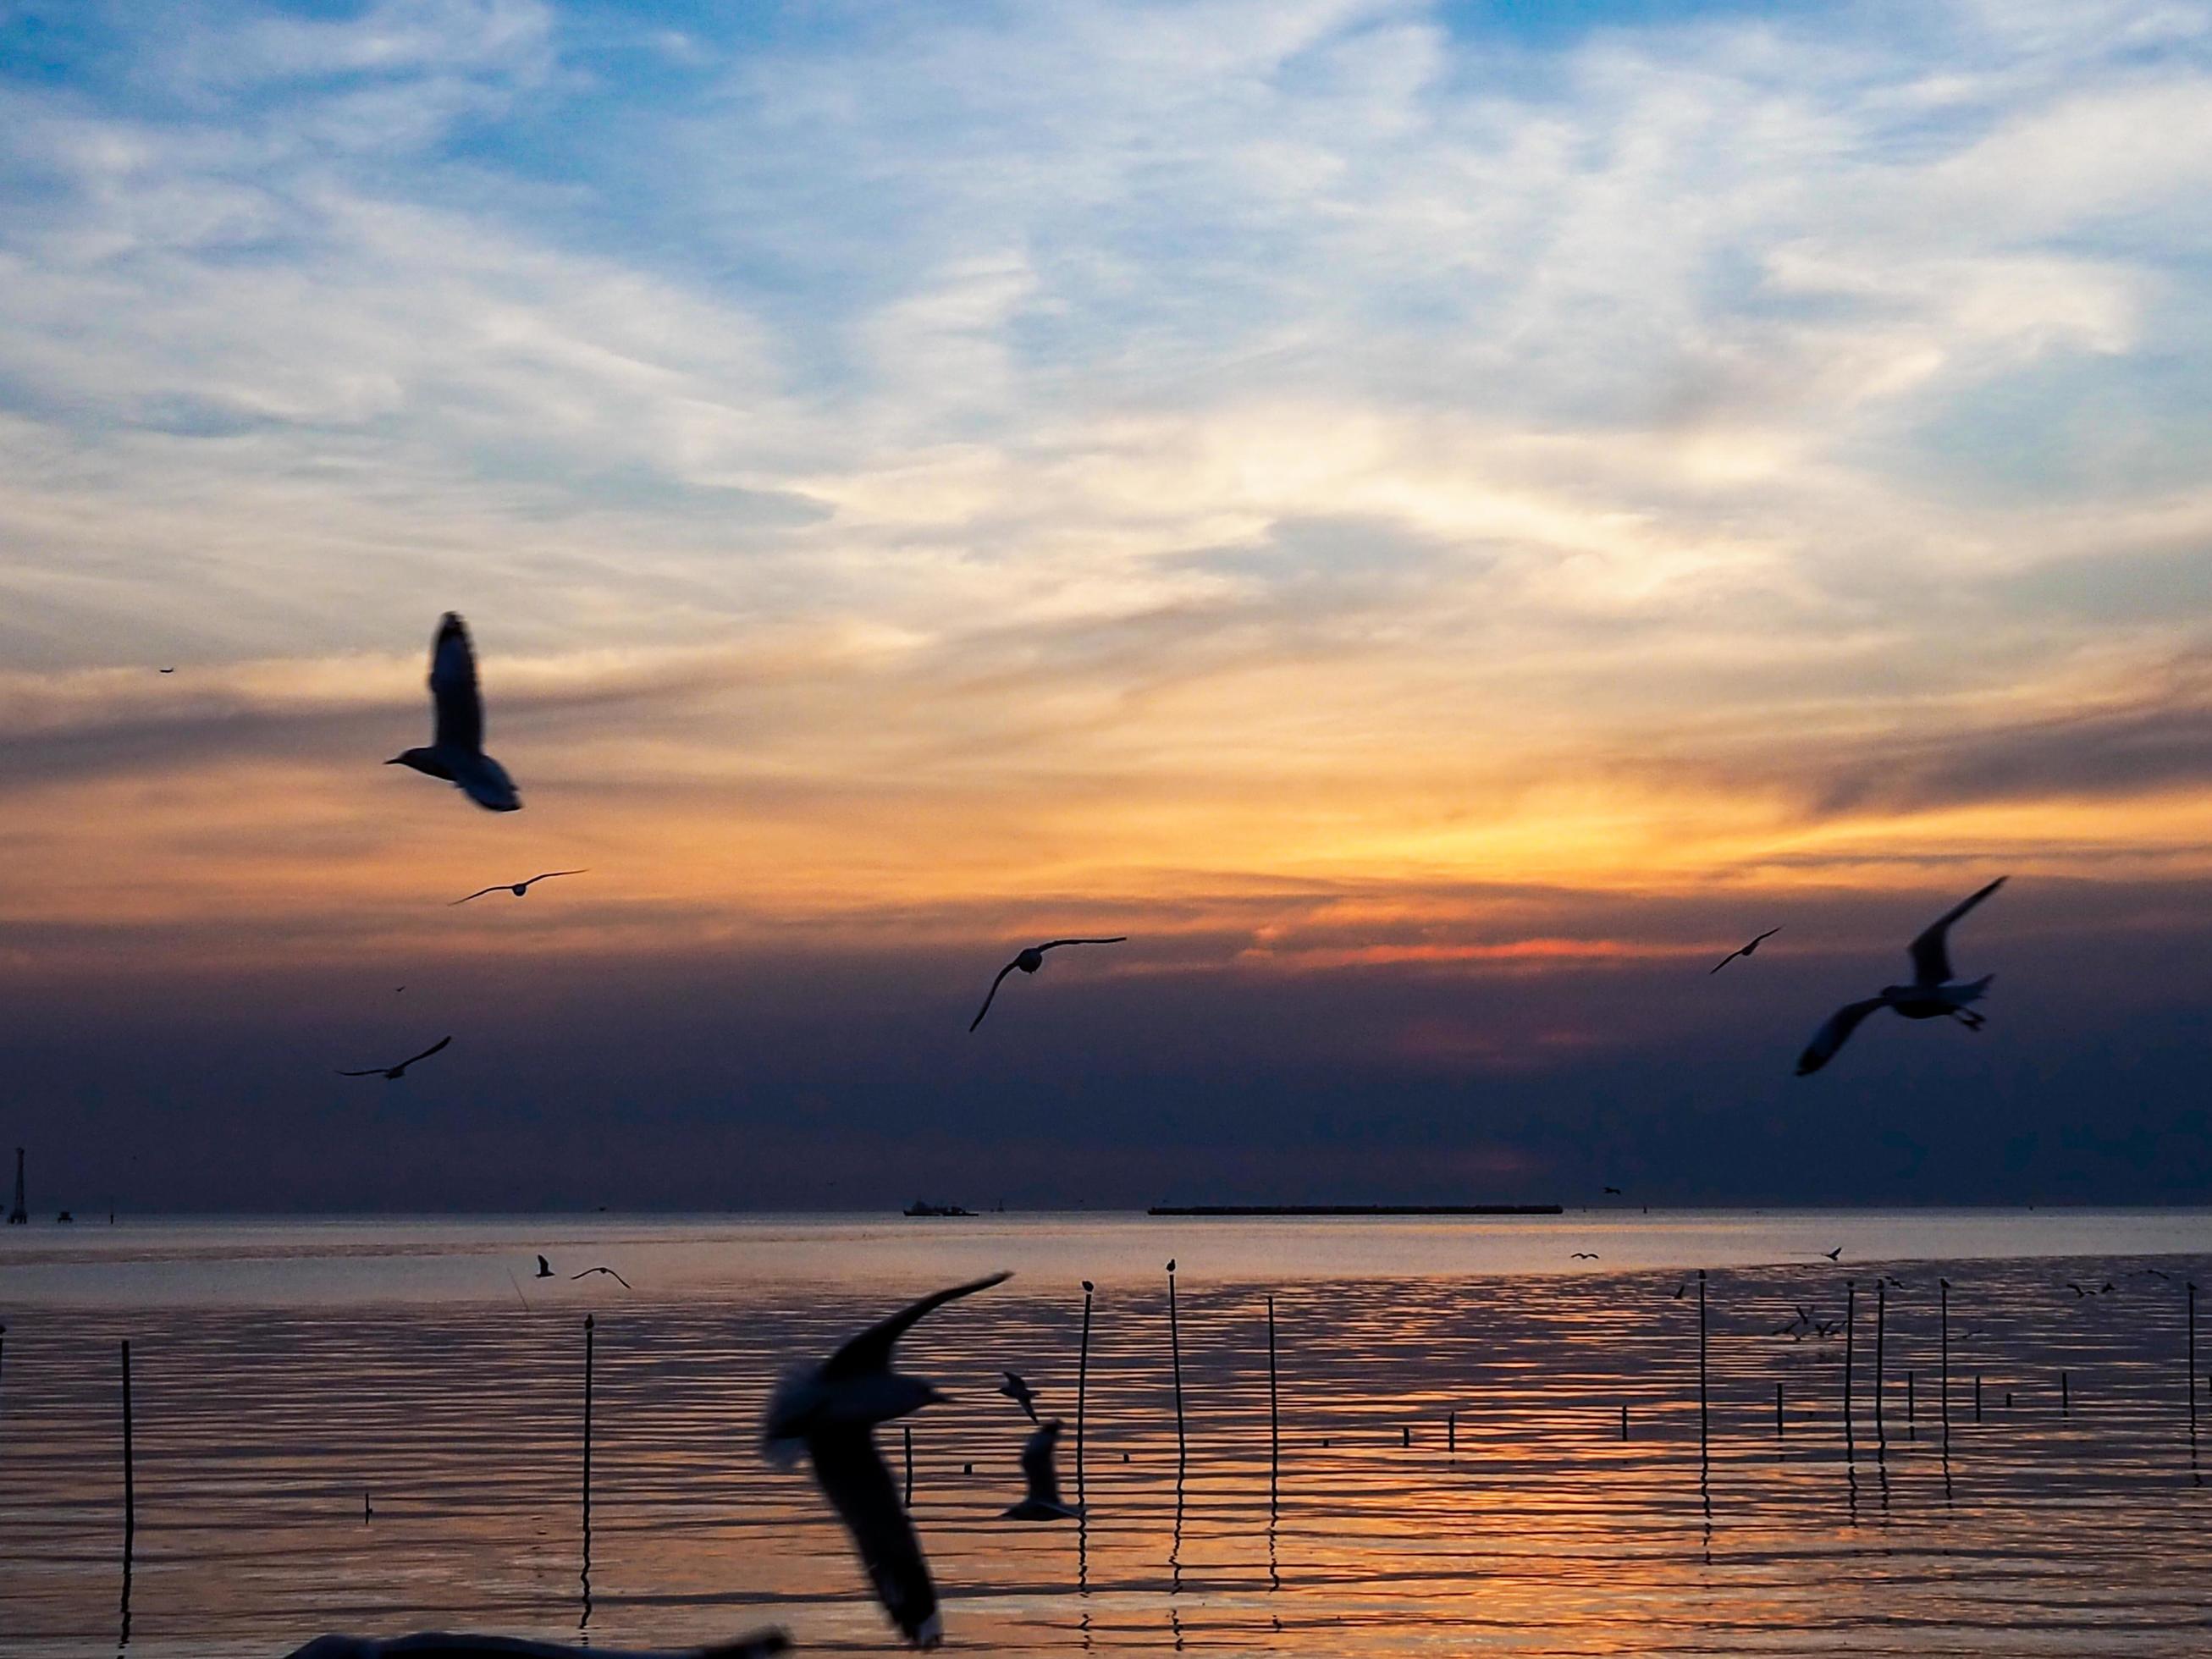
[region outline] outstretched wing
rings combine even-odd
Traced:
[[[915,1302],[847,1341],[820,1367],[819,1376],[825,1381],[887,1369],[893,1346],[906,1330],[922,1317],[945,1304],[999,1284],[1012,1276],[1010,1271],[1002,1271],[985,1278],[938,1291]]]
[[[400,1063],[398,1069],[403,1069],[440,1052],[450,1044],[453,1039],[449,1034],[421,1053]]]
[[[592,1275],[603,1273],[614,1278],[627,1290],[634,1288],[617,1270],[605,1267],[594,1267],[572,1276],[572,1280]]]
[[[1909,948],[1917,985],[1932,987],[1944,983],[1953,977],[1948,951],[1948,931],[1951,926],[2003,885],[2007,878],[2001,876],[1944,914],[1914,939]]]
[[[1128,936],[1115,936],[1109,938],[1079,938],[1057,939],[1042,944],[1033,948],[1041,951],[1047,951],[1064,945],[1101,945],[1126,942]]]
[[[344,1071],[338,1071],[336,1074],[344,1077],[383,1076],[387,1068],[376,1067],[362,1070]]]
[[[460,900],[451,902],[452,905],[463,904],[493,892],[501,890],[506,884],[502,884],[479,890]]]
[[[545,879],[556,877],[568,876],[588,872],[586,870],[560,870],[544,872],[532,876],[521,884],[526,887]]]
[[[1044,1420],[1028,1438],[1019,1459],[1026,1484],[1027,1500],[1059,1506],[1061,1503],[1055,1464],[1056,1443],[1063,1430],[1060,1419]]]
[[[434,702],[435,744],[471,752],[481,751],[483,732],[483,709],[473,649],[465,623],[456,612],[444,615],[434,642],[428,684]]]
[[[907,1638],[918,1646],[934,1646],[940,1637],[936,1594],[918,1540],[868,1429],[863,1428],[810,1437],[807,1442],[817,1482],[848,1528],[884,1607]]]
[[[1828,1063],[1863,1020],[1885,1004],[1880,997],[1849,1004],[1836,1011],[1817,1032],[1797,1060],[1796,1074],[1802,1077],[1817,1071]]]
[[[995,997],[996,991],[1007,975],[1012,972],[1018,964],[1012,961],[1001,969],[994,979],[984,1002],[970,1025],[969,1030],[971,1033],[979,1026]]]

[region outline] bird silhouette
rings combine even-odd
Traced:
[[[1613,1186],[1607,1185],[1602,1188],[1602,1195],[1622,1195],[1622,1189]]]
[[[612,1277],[627,1291],[634,1288],[619,1273],[611,1267],[600,1266],[588,1268],[570,1276],[572,1281],[594,1274],[604,1274]]]
[[[1908,949],[1915,975],[1911,985],[1885,987],[1880,995],[1844,1006],[1827,1019],[1799,1056],[1796,1075],[1807,1076],[1827,1065],[1866,1017],[1885,1006],[1910,1019],[1951,1018],[1977,1032],[1986,1021],[1968,1006],[1984,996],[1994,975],[1971,981],[1954,981],[1948,946],[1949,927],[2003,885],[2007,878],[1999,877],[1947,912],[1916,937]]]
[[[1681,1299],[1686,1294],[1687,1280],[1678,1285],[1670,1299]]]
[[[1757,935],[1748,942],[1726,956],[1710,970],[1708,974],[1716,974],[1733,961],[1740,957],[1748,959],[1753,956],[1762,942],[1781,930],[1778,926]]]
[[[458,613],[445,613],[433,643],[428,684],[434,705],[434,733],[431,745],[408,749],[388,761],[453,783],[482,808],[502,811],[519,810],[522,804],[514,782],[500,763],[483,751],[484,717],[473,649],[465,624]]]
[[[547,1257],[542,1254],[537,1255],[537,1271],[534,1277],[540,1279],[553,1278],[554,1274]]]
[[[930,1383],[891,1370],[894,1346],[908,1328],[939,1306],[1005,1281],[1011,1274],[1002,1272],[923,1297],[849,1340],[819,1366],[787,1375],[771,1396],[763,1431],[763,1450],[777,1461],[788,1462],[803,1451],[811,1460],[817,1482],[847,1527],[884,1610],[911,1644],[933,1648],[943,1637],[936,1594],[920,1544],[873,1440],[874,1426],[914,1413],[944,1398]]]
[[[1001,1519],[1046,1522],[1079,1518],[1081,1509],[1066,1504],[1061,1498],[1055,1468],[1055,1447],[1063,1428],[1060,1419],[1042,1421],[1026,1441],[1020,1460],[1026,1483],[1025,1498],[1001,1512]]]
[[[1034,1404],[1034,1394],[1024,1379],[1016,1373],[1006,1371],[1002,1373],[1005,1380],[996,1392],[1015,1402],[1033,1424],[1040,1422]]]
[[[1600,1258],[1595,1253],[1578,1251],[1571,1254],[1571,1259],[1577,1260],[1595,1260]]]
[[[441,1051],[453,1041],[449,1035],[420,1053],[392,1066],[339,1071],[337,1074],[345,1077],[360,1077],[380,1076],[391,1082],[401,1079],[409,1067]]]
[[[1838,1246],[1827,1252],[1824,1253],[1826,1258],[1832,1261],[1839,1261],[1842,1247]]]
[[[971,1033],[979,1027],[994,1000],[998,988],[1008,974],[1018,969],[1030,975],[1036,973],[1043,966],[1044,952],[1066,945],[1102,945],[1126,942],[1127,936],[1115,936],[1109,938],[1085,938],[1057,939],[1023,949],[1013,959],[999,971],[981,1006],[969,1028]]]
[[[157,673],[163,675],[172,675],[177,671],[173,666],[157,667]]]
[[[475,899],[497,891],[507,890],[517,896],[525,896],[530,887],[540,881],[558,877],[587,873],[587,869],[548,871],[518,883],[495,884],[481,889],[461,899],[451,902],[449,908],[466,903]]]

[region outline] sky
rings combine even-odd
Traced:
[[[1606,1183],[1659,1203],[2198,1202],[2212,1186],[2203,1012],[2212,982],[2212,5],[2075,1],[1799,6],[1313,0],[695,5],[430,0],[296,5],[0,2],[0,1140],[29,1146],[39,1209],[879,1207],[915,1197],[1028,1206],[1205,1201],[1589,1201]],[[1999,873],[2013,880],[1954,938],[1960,972],[1996,974],[1985,1031],[1881,1017],[1816,1078],[1790,1066],[1829,1010],[1905,977],[1904,943],[1933,915]],[[444,610],[467,616],[520,814],[492,814],[384,758],[426,738],[428,642]],[[1127,933],[1010,981],[981,1031],[964,1029],[995,970],[1032,939]],[[336,1077],[452,1034],[453,1047],[398,1084]],[[588,875],[452,908],[483,884],[578,866]],[[1758,958],[1708,975],[1722,951],[1779,925]]]

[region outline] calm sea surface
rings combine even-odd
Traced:
[[[903,1364],[957,1396],[910,1420],[914,1514],[945,1596],[948,1646],[1012,1654],[1172,1648],[1301,1654],[2129,1654],[2212,1653],[2212,1504],[2197,1471],[2199,1417],[2212,1463],[2212,1328],[2191,1379],[2188,1280],[2212,1281],[2212,1212],[1640,1213],[1620,1210],[1492,1222],[1175,1220],[1084,1215],[942,1220],[577,1218],[35,1224],[0,1238],[0,1654],[272,1656],[323,1631],[469,1627],[624,1646],[681,1646],[780,1622],[807,1649],[884,1650],[894,1640],[807,1474],[763,1462],[756,1428],[772,1379],[916,1293],[1003,1266],[1015,1279],[924,1321],[902,1345]],[[1005,1522],[1027,1423],[994,1389],[1012,1368],[1070,1425],[1061,1471],[1071,1489],[1085,1277],[1095,1281],[1084,1414],[1085,1525]],[[120,1343],[131,1349],[136,1523],[125,1571]],[[594,1320],[589,1533],[585,1528],[583,1439],[586,1315]],[[632,1281],[533,1278],[541,1250],[562,1276],[604,1262]],[[1278,1443],[1271,1448],[1268,1297],[1275,1313]],[[1700,1440],[1699,1268],[1705,1269],[1705,1436]],[[1776,1334],[1802,1305],[1832,1337]],[[1948,1278],[1948,1437],[1938,1277]],[[906,1452],[896,1425],[880,1441],[902,1480]],[[1179,1261],[1171,1334],[1164,1262]]]

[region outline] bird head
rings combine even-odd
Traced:
[[[1033,974],[1040,969],[1043,963],[1044,957],[1042,951],[1034,947],[1021,950],[1016,959],[1016,964],[1024,973]]]
[[[385,763],[403,765],[429,775],[451,781],[451,771],[437,758],[434,750],[416,746],[388,759]]]

